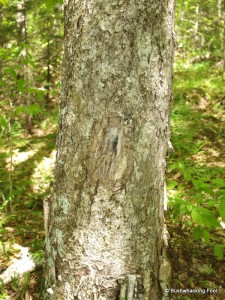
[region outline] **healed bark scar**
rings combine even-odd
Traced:
[[[109,124],[109,126],[105,128],[103,135],[103,140],[101,150],[100,149],[101,157],[100,169],[100,174],[99,174],[101,178],[108,177],[113,175],[117,166],[118,158],[120,154],[121,149],[122,131],[121,127],[116,124]]]
[[[122,146],[123,132],[123,118],[119,116],[114,116],[105,118],[100,122],[95,122],[93,132],[94,133],[92,146],[93,152],[92,160],[89,165],[90,170],[92,174],[95,174],[95,178],[101,181],[109,180],[113,180],[116,171],[119,166],[119,161],[121,157]]]

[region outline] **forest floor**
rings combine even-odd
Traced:
[[[169,254],[172,264],[172,276],[171,289],[194,289],[198,291],[171,293],[171,299],[225,299],[225,269],[224,264],[225,228],[218,212],[225,200],[225,149],[224,145],[225,129],[224,125],[225,87],[221,72],[208,62],[198,64],[189,64],[181,63],[175,67],[174,94],[174,104],[171,118],[172,136],[172,142],[175,152],[168,160],[167,181],[169,207],[166,213],[167,226],[170,234],[169,247]],[[217,225],[220,219],[220,226]]]
[[[171,299],[225,299],[225,270],[224,265],[225,231],[224,216],[222,211],[225,198],[225,162],[224,143],[225,129],[223,125],[224,120],[225,88],[222,72],[207,62],[196,64],[186,64],[181,62],[175,66],[174,101],[171,121],[172,133],[172,143],[175,151],[168,159],[167,183],[168,195],[168,209],[166,213],[166,221],[170,236],[169,243],[169,255],[172,266],[172,280],[170,289],[195,289],[200,292],[171,292]],[[21,130],[16,131],[10,136],[4,136],[5,143],[0,146],[0,198],[1,203],[0,216],[0,274],[12,263],[12,259],[18,255],[18,245],[29,248],[36,262],[40,263],[39,269],[29,273],[22,279],[16,278],[9,284],[5,285],[0,283],[0,299],[14,300],[18,299],[33,300],[40,299],[39,291],[42,287],[42,264],[44,256],[43,199],[49,195],[51,182],[53,178],[52,172],[54,164],[57,123],[57,108],[36,122],[32,136]],[[10,209],[9,201],[12,201],[12,212],[6,214]],[[209,294],[203,294],[203,290],[209,288]]]

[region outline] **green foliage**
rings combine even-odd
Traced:
[[[17,114],[24,113],[28,115],[33,115],[33,116],[38,114],[42,112],[42,107],[41,109],[40,105],[36,104],[32,104],[30,105],[26,105],[20,106],[15,109],[15,113]]]
[[[9,0],[0,0],[0,4],[1,3],[4,5],[8,5],[9,4]]]
[[[34,260],[38,263],[42,263],[44,259],[44,252],[41,248],[41,250],[39,250],[34,253],[33,253],[32,257],[33,255]],[[42,247],[43,249],[43,244],[41,245]]]
[[[44,158],[48,158],[55,147],[55,132],[57,124],[57,107],[59,93],[60,81],[62,46],[62,1],[38,1],[28,0],[21,11],[24,15],[26,28],[21,29],[21,24],[18,19],[18,8],[17,4],[22,1],[0,1],[4,6],[0,4],[0,32],[0,87],[1,91],[0,100],[0,236],[0,264],[6,268],[9,264],[9,260],[13,257],[13,245],[17,243],[30,247],[35,261],[41,264],[44,258],[44,238],[42,202],[44,197],[49,193],[49,183],[52,178],[51,169],[46,167]],[[30,276],[28,272],[22,279],[15,279],[6,289],[4,285],[0,286],[0,299],[4,299],[16,294],[17,299],[25,299],[26,292],[29,287]],[[35,187],[40,181],[46,183],[38,189]],[[40,169],[37,177],[33,179],[36,169]],[[8,208],[12,208],[13,212]]]
[[[203,207],[197,206],[198,207],[193,207],[191,212],[191,216],[194,222],[199,225],[203,225],[209,228],[219,227],[220,225],[220,224],[215,217],[213,212]]]
[[[223,249],[225,248],[225,245],[221,244],[217,244],[213,247],[214,253],[217,257],[218,259],[222,260],[224,257]]]
[[[214,230],[221,228],[221,221],[225,219],[225,195],[224,191],[225,183],[225,173],[224,169],[213,165],[209,153],[215,143],[218,145],[218,155],[223,142],[224,129],[220,127],[222,115],[221,114],[221,107],[217,107],[215,99],[217,99],[224,88],[223,80],[217,75],[216,71],[211,72],[211,80],[209,80],[208,75],[210,64],[206,63],[191,65],[181,63],[176,65],[175,97],[171,123],[172,127],[172,143],[175,149],[175,153],[169,162],[168,169],[168,174],[169,178],[167,186],[169,196],[170,218],[176,222],[182,222],[192,231],[194,239],[201,240],[205,243],[213,246],[215,257],[222,258],[223,247],[216,244],[212,238]],[[201,108],[201,101],[204,104]]]
[[[0,200],[0,218],[1,258],[9,259],[12,254],[12,245],[6,245],[7,238],[14,242],[13,237],[30,247],[36,262],[41,263],[44,258],[44,237],[42,211],[42,200],[50,192],[48,187],[45,191],[43,186],[35,193],[35,185],[37,181],[48,185],[52,179],[49,169],[39,169],[37,179],[32,178],[38,166],[42,165],[43,157],[48,157],[55,146],[55,135],[46,133],[57,126],[57,112],[53,108],[58,102],[62,49],[62,8],[63,0],[26,1],[23,10],[26,21],[26,36],[22,34],[17,17],[17,7],[18,1],[0,0],[1,5],[0,40],[1,45],[0,52],[0,174],[1,181]],[[224,19],[218,17],[217,1],[177,0],[177,40],[178,48],[175,69],[175,81],[174,104],[172,114],[172,141],[175,151],[169,162],[168,168],[169,216],[171,223],[178,223],[188,228],[194,241],[200,241],[213,249],[215,256],[220,260],[224,258],[224,241],[215,237],[215,232],[221,230],[222,221],[225,221],[225,176],[223,168],[212,159],[219,160],[225,133],[222,122],[225,88],[222,70],[215,63],[223,58],[223,41]],[[22,285],[17,279],[12,284],[12,289],[23,298],[28,287],[30,274],[26,274]],[[9,163],[12,155],[30,152],[34,152],[23,161]],[[11,201],[16,214],[7,215],[3,214]],[[5,299],[8,295],[4,286],[0,285],[0,299]],[[213,269],[205,268],[202,273],[211,274]],[[36,130],[38,134],[32,134],[32,129]],[[222,13],[224,13],[224,4],[222,4]],[[187,295],[181,299],[190,299]],[[193,60],[193,65],[187,62]]]
[[[204,1],[186,0],[188,1],[178,0],[176,7],[176,27],[178,50],[178,55],[184,59],[195,57],[197,61],[202,60],[218,60],[222,58],[223,41],[224,17],[223,17],[225,6],[222,0],[219,8],[219,2],[208,0]]]
[[[0,281],[0,294],[1,292],[0,297],[1,300],[5,300],[8,295],[5,289],[4,284],[3,285]]]
[[[0,30],[2,33],[0,37],[0,42],[3,46],[0,50],[0,87],[2,91],[0,102],[8,101],[10,98],[10,104],[4,105],[3,110],[0,103],[0,113],[1,118],[0,123],[1,127],[6,126],[6,119],[13,118],[12,125],[16,122],[24,129],[32,133],[32,126],[41,119],[43,119],[46,112],[46,106],[51,105],[51,101],[57,99],[58,95],[59,69],[58,67],[61,63],[62,35],[62,11],[61,7],[63,0],[56,0],[35,1],[26,1],[21,12],[27,20],[21,25],[17,17],[18,1],[10,1],[10,5],[2,8],[3,12],[1,16]],[[7,5],[7,1],[3,0],[1,2]],[[19,31],[20,26],[26,26]]]
[[[19,290],[20,286],[20,282],[19,284],[20,280],[19,277],[12,277],[11,286],[12,288],[15,292]]]
[[[7,115],[2,115],[1,117],[0,115],[0,120],[1,132],[3,132],[7,131],[8,124],[8,120],[6,116]]]
[[[63,4],[63,0],[45,0],[44,2],[46,6],[47,9],[49,10],[53,8],[56,4],[61,4],[62,5]]]
[[[220,202],[219,206],[218,207],[218,211],[223,221],[225,221],[225,196],[222,196]]]

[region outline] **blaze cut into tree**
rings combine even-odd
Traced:
[[[161,299],[163,295],[162,287],[166,286],[166,263],[163,259],[164,255],[163,228],[163,209],[164,178],[169,127],[173,49],[174,45],[173,24],[174,0],[130,0],[94,0],[79,1],[71,0],[65,2],[65,33],[62,93],[54,186],[50,201],[46,207],[48,211],[46,249],[47,256],[46,283],[49,293],[49,298],[56,300],[123,299],[131,300],[136,299]]]

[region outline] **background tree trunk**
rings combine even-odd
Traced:
[[[48,234],[46,243],[47,257],[46,285],[53,300],[72,299],[106,299],[161,299],[160,279],[164,281],[160,267],[163,255],[163,196],[170,109],[173,48],[173,15],[174,5],[173,0],[161,1],[102,1],[71,1],[65,2],[65,22],[64,67],[62,85],[62,94],[57,159],[55,173],[55,182],[49,205],[46,205]]]
[[[196,13],[195,20],[194,38],[195,42],[195,46],[196,50],[198,50],[199,38],[198,27],[199,29],[199,5],[198,1],[196,1],[195,12]]]
[[[28,44],[27,27],[26,6],[26,2],[25,0],[21,0],[21,1],[17,3],[17,15],[16,19],[18,30],[18,45],[21,46],[22,44],[23,49],[20,54],[21,58],[22,68],[21,80],[22,78],[25,82],[25,86],[28,86],[29,83],[32,82],[33,76],[28,64],[23,62],[28,59],[28,47],[27,49]],[[33,124],[32,119],[32,115],[27,115],[25,116],[26,126],[28,131],[31,135],[33,133],[32,130]],[[29,96],[27,92],[24,98],[25,102],[24,104],[28,106],[31,104],[30,96]]]

